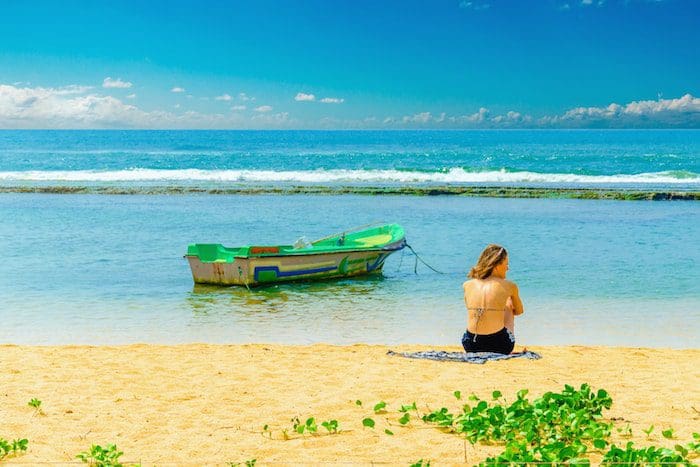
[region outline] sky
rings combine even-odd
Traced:
[[[376,129],[439,128],[700,128],[700,59],[700,0],[392,0],[109,1],[33,1],[0,0],[0,129],[31,128]]]

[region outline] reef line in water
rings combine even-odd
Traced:
[[[302,185],[278,187],[270,186],[225,187],[165,186],[132,187],[126,186],[91,186],[49,185],[25,186],[0,186],[0,193],[86,194],[121,195],[178,195],[182,194],[243,195],[271,194],[280,195],[308,194],[335,195],[357,194],[362,195],[399,195],[432,196],[447,195],[477,197],[516,198],[550,198],[616,200],[677,200],[696,201],[700,200],[700,192],[692,191],[658,191],[623,189],[591,188],[562,188],[483,186],[428,186],[418,187],[396,186],[391,187],[381,186],[319,186]]]

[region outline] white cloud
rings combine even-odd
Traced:
[[[489,110],[483,107],[481,107],[478,112],[475,113],[468,116],[466,116],[466,121],[474,123],[481,123],[487,120],[489,115]]]
[[[320,100],[321,103],[332,104],[339,104],[344,102],[345,100],[344,98],[326,97]]]
[[[597,7],[601,7],[605,4],[605,0],[596,0],[598,1],[590,0],[581,0],[580,5],[584,7],[588,7],[589,6],[594,5]]]
[[[173,87],[171,90],[171,92],[176,93],[184,93],[185,91],[185,89],[181,87]]]
[[[282,113],[270,114],[261,114],[253,116],[251,119],[253,122],[267,126],[288,126],[291,122],[299,123],[294,121],[290,120],[288,112],[280,112]]]
[[[227,102],[232,100],[232,97],[228,94],[225,94],[215,97],[215,100],[220,101],[227,101]]]
[[[83,94],[89,91],[94,88],[91,86],[70,85],[57,88],[48,88],[45,90],[49,90],[57,95],[68,95]],[[33,89],[45,89],[39,87]]]
[[[429,122],[432,120],[432,116],[430,112],[421,112],[423,113],[416,114],[412,116],[404,116],[402,120],[405,123],[419,123],[424,124]]]
[[[122,89],[127,88],[132,88],[132,82],[122,81],[121,78],[113,79],[110,77],[108,77],[103,80],[102,88],[118,88]]]
[[[83,95],[86,90],[84,86],[70,86],[59,88],[22,88],[0,84],[0,128],[75,128],[108,127],[128,120],[137,124],[145,123],[148,115],[134,106],[125,104],[112,96],[101,96],[93,94]]]
[[[126,98],[131,99],[135,99],[137,97],[135,93],[133,93],[128,95],[127,94]]]
[[[482,1],[470,0],[462,0],[459,4],[460,9],[473,10],[477,11],[484,10],[490,8],[490,4]]]
[[[159,110],[145,111],[132,104],[108,95],[103,95],[89,86],[73,85],[52,88],[9,85],[0,84],[0,128],[7,129],[27,128],[146,128],[213,128],[313,128],[319,125],[340,128],[578,128],[700,128],[700,99],[688,93],[678,98],[632,101],[625,104],[612,103],[602,107],[576,107],[556,115],[543,116],[537,119],[514,109],[497,115],[484,106],[474,113],[461,115],[449,115],[445,113],[421,112],[400,117],[372,118],[353,120],[326,118],[321,120],[300,122],[285,112],[272,113],[273,107],[269,105],[256,106],[254,117],[236,111],[247,110],[247,106],[239,103],[230,107],[231,111],[225,114],[208,114],[189,111],[180,113]],[[126,98],[133,99],[137,95],[131,94]]]
[[[382,122],[386,125],[398,125],[409,128],[414,127],[447,128],[512,128],[532,122],[532,117],[513,111],[508,112],[504,115],[493,115],[487,108],[481,107],[478,112],[472,114],[457,116],[448,116],[446,112],[442,112],[436,116],[429,112],[423,112],[412,115],[405,116],[400,119],[389,117]]]
[[[521,113],[514,111],[510,111],[503,115],[498,115],[490,119],[490,122],[498,125],[502,127],[516,127],[521,124],[525,124],[531,122],[532,118],[528,115],[522,115]]]
[[[85,94],[91,87],[73,85],[58,88],[28,87],[19,87],[0,84],[0,128],[9,129],[89,129],[112,128],[167,128],[171,129],[186,128],[234,128],[251,127],[251,123],[233,115],[226,116],[188,112],[178,115],[165,111],[157,111],[146,112],[131,104],[126,104],[117,98],[95,94]]]
[[[571,109],[558,116],[546,116],[540,119],[539,123],[545,126],[566,127],[595,127],[628,128],[681,127],[700,128],[700,99],[689,94],[676,99],[663,99],[639,101],[633,101],[623,105],[612,103],[605,107],[579,107]]]
[[[307,94],[300,92],[295,96],[295,101],[314,101],[315,99],[315,95],[313,94]]]
[[[240,100],[244,102],[250,101],[254,101],[255,99],[255,97],[248,96],[246,93],[239,93],[238,97],[239,99]]]

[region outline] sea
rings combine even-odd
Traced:
[[[278,131],[4,131],[0,132],[0,343],[43,345],[66,344],[188,343],[383,344],[459,345],[467,321],[461,286],[481,250],[489,243],[499,243],[509,251],[509,278],[518,284],[526,313],[516,318],[516,340],[523,345],[592,345],[697,349],[700,335],[700,201],[628,201],[562,198],[500,198],[451,195],[363,194],[362,188],[498,187],[700,193],[700,130]],[[189,243],[221,243],[228,246],[292,243],[301,236],[311,240],[377,221],[402,224],[410,248],[391,255],[380,276],[254,288],[195,286],[184,254]]]

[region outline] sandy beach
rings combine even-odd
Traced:
[[[528,388],[532,399],[547,391],[560,391],[565,384],[607,389],[614,403],[606,415],[623,428],[629,424],[635,444],[669,446],[690,441],[694,432],[700,431],[700,351],[636,348],[575,347],[532,347],[544,357],[540,361],[520,359],[476,364],[415,360],[385,355],[389,347],[364,345],[343,346],[321,345],[302,346],[189,344],[185,345],[73,346],[42,347],[2,345],[0,438],[28,438],[29,451],[4,462],[8,465],[76,462],[75,456],[95,444],[115,443],[124,453],[121,461],[155,465],[190,465],[221,464],[257,459],[257,465],[309,465],[330,463],[408,465],[420,459],[430,459],[433,465],[473,464],[500,450],[498,446],[470,445],[458,436],[447,434],[417,419],[401,427],[397,408],[415,401],[420,414],[445,406],[456,412],[464,402],[453,397],[454,390],[488,399],[494,389],[513,401],[516,390]],[[316,417],[320,435],[292,435],[292,418]],[[338,421],[340,433],[329,436],[319,423],[333,419]],[[376,416],[371,408],[379,401],[386,401],[388,413]],[[397,351],[427,350],[426,346],[392,346]],[[663,439],[661,430],[673,427],[676,439]],[[373,429],[362,427],[364,417],[372,417],[377,423]],[[33,397],[41,400],[41,412],[27,405]],[[656,427],[649,441],[642,431],[652,425]],[[613,432],[613,441],[626,442],[621,433]],[[283,439],[285,429],[292,439]],[[383,433],[390,428],[394,436]]]

